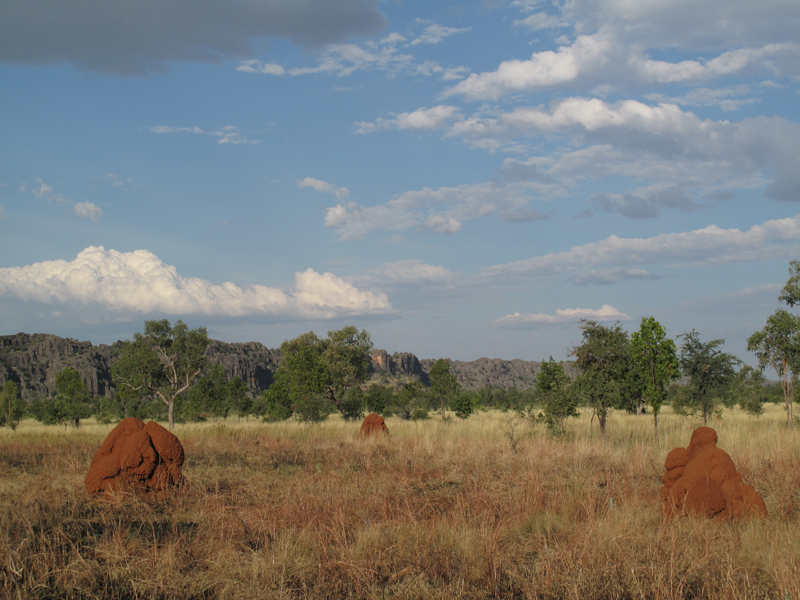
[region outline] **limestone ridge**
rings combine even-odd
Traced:
[[[120,354],[124,342],[95,346],[87,341],[80,341],[48,334],[20,334],[0,336],[0,387],[9,379],[19,384],[22,398],[26,400],[55,397],[55,375],[65,368],[72,367],[79,371],[92,396],[112,397],[114,387],[111,375],[111,367]],[[256,397],[272,383],[279,359],[279,353],[257,342],[232,344],[210,339],[206,354],[210,365],[221,363],[229,379],[239,375],[248,385],[249,391]]]
[[[110,368],[121,353],[123,342],[94,346],[91,342],[59,337],[51,334],[19,334],[0,336],[0,387],[9,379],[19,384],[22,397],[27,400],[55,397],[55,375],[68,366],[79,371],[92,396],[111,397],[114,391]],[[272,384],[280,359],[280,352],[257,342],[229,343],[210,339],[206,353],[209,365],[221,364],[228,378],[240,377],[245,381],[252,396],[258,396]],[[541,367],[541,362],[482,358],[474,361],[452,361],[451,369],[465,390],[476,390],[487,386],[498,388],[523,390],[535,387],[536,379]],[[374,350],[371,355],[372,381],[392,385],[413,379],[429,385],[428,374],[436,359],[419,359],[414,354],[405,352],[389,354],[386,350]],[[571,363],[563,363],[568,374],[575,375],[575,370]]]

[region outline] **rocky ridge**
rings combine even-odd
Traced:
[[[89,342],[40,333],[32,334],[20,333],[0,336],[0,386],[8,380],[18,382],[24,400],[55,397],[55,375],[68,366],[79,371],[92,396],[111,397],[114,389],[111,374],[111,367],[121,352],[123,343],[93,345]],[[210,339],[207,352],[209,364],[222,364],[228,378],[239,376],[247,383],[249,391],[253,396],[258,396],[272,384],[280,357],[279,350],[269,348],[258,342],[230,343]],[[535,387],[536,378],[541,366],[541,362],[482,358],[474,361],[451,361],[451,369],[465,390],[474,390],[487,386],[498,388],[523,390]],[[436,359],[419,359],[414,354],[405,352],[391,354],[384,350],[373,350],[371,357],[372,381],[390,384],[416,379],[428,385],[428,373]],[[569,363],[564,363],[568,373],[574,374],[574,370]]]

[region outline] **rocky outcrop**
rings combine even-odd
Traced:
[[[210,339],[206,354],[211,364],[220,364],[224,369],[229,380],[239,376],[248,386],[249,391],[255,396],[259,395],[272,384],[279,361],[279,353],[257,342],[241,343],[228,343]]]
[[[131,417],[122,420],[109,434],[101,447],[95,455],[84,481],[87,491],[92,494],[125,490],[160,490],[179,485],[184,481],[180,469],[184,462],[184,450],[178,438],[153,420],[145,425],[141,420]]]
[[[359,438],[364,438],[382,434],[389,434],[388,427],[386,426],[384,418],[375,413],[371,413],[366,416],[361,426],[359,434]]]
[[[0,385],[9,380],[14,381],[20,385],[20,394],[23,399],[44,398],[55,396],[56,392],[55,383],[56,374],[68,367],[77,369],[86,385],[91,396],[101,396],[110,397],[112,393],[110,366],[118,354],[121,344],[94,346],[89,342],[60,337],[48,334],[33,334],[19,333],[15,335],[0,336]]]
[[[764,501],[755,489],[743,482],[730,456],[724,451],[716,447],[717,433],[713,428],[699,427],[692,434],[689,446],[675,448],[668,453],[665,463],[666,472],[662,479],[664,485],[661,490],[662,510],[666,516],[693,515],[736,520],[749,516],[766,516],[767,510]]]
[[[0,336],[0,387],[8,380],[14,381],[20,385],[21,397],[26,400],[41,398],[51,398],[56,395],[55,375],[69,366],[78,370],[91,396],[111,397],[114,389],[111,373],[111,367],[122,351],[124,342],[95,346],[87,341],[80,341],[48,334],[33,334],[19,333],[14,335]],[[247,383],[250,393],[254,396],[259,395],[271,385],[279,360],[279,353],[257,342],[231,344],[210,339],[206,353],[209,363],[222,365],[229,379],[239,376]]]

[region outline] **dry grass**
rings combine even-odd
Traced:
[[[175,430],[186,448],[188,488],[154,497],[90,498],[81,482],[109,427],[89,424],[77,431],[25,422],[16,432],[0,431],[0,598],[627,598],[800,599],[800,431],[786,431],[780,407],[772,407],[758,420],[732,410],[716,423],[720,446],[731,454],[745,480],[765,496],[769,518],[733,524],[691,519],[663,522],[658,499],[664,458],[670,447],[686,445],[697,422],[665,413],[660,420],[661,439],[654,440],[651,418],[614,414],[609,424],[609,443],[602,445],[588,415],[570,423],[570,438],[558,442],[514,422],[511,414],[481,413],[466,421],[388,422],[389,439],[358,441],[358,425],[332,418],[320,426],[229,421],[223,425],[179,425]]]

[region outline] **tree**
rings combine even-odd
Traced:
[[[215,421],[219,418],[225,418],[229,412],[227,379],[224,369],[220,364],[213,364],[196,382],[190,389],[186,391],[180,403],[178,412],[184,418],[192,421],[205,420],[210,417]]]
[[[742,409],[754,416],[759,416],[764,413],[763,405],[766,400],[767,395],[765,387],[766,380],[761,369],[755,369],[748,365],[744,365],[739,371],[736,376],[735,397]]]
[[[606,441],[606,428],[608,412],[612,409],[622,406],[628,396],[627,376],[630,364],[630,341],[627,333],[621,327],[619,322],[610,327],[602,325],[595,321],[582,319],[581,326],[583,343],[573,348],[572,354],[576,357],[576,366],[582,371],[577,381],[579,389],[597,414],[603,441]]]
[[[789,278],[779,296],[779,302],[783,302],[792,308],[796,305],[800,305],[800,260],[790,261]]]
[[[349,326],[337,331],[329,331],[327,339],[321,339],[312,331],[281,344],[281,362],[275,378],[281,377],[281,384],[294,401],[308,402],[313,398],[326,398],[348,419],[343,401],[345,392],[353,386],[359,386],[369,378],[371,343],[370,334],[364,330],[359,332],[355,326]]]
[[[176,398],[191,387],[202,372],[205,365],[205,358],[204,354],[208,344],[207,330],[203,327],[190,330],[183,321],[178,320],[173,327],[167,319],[158,321],[145,321],[144,334],[136,333],[132,342],[127,342],[120,357],[112,368],[112,376],[117,387],[136,393],[152,393],[159,397],[168,410],[168,423],[171,430],[174,426],[174,403]]]
[[[655,434],[658,434],[658,416],[661,407],[666,397],[666,389],[670,381],[678,378],[680,372],[674,340],[666,338],[666,330],[651,316],[642,319],[639,331],[632,334],[631,339],[633,365],[644,385],[643,394],[653,409]]]
[[[342,415],[345,420],[354,420],[365,418],[364,408],[366,401],[366,395],[360,386],[354,386],[347,389],[342,399],[340,410]]]
[[[48,413],[45,422],[51,423],[64,424],[65,428],[70,421],[75,427],[79,427],[81,418],[88,418],[91,414],[91,408],[88,389],[78,370],[68,366],[55,376],[56,398],[48,407]]]
[[[460,386],[455,375],[451,374],[450,369],[450,362],[446,359],[438,359],[430,369],[429,376],[431,383],[431,391],[434,397],[440,399],[441,407],[442,419],[446,419],[446,401],[452,396],[459,391]]]
[[[752,352],[758,357],[760,369],[768,366],[774,369],[778,374],[783,391],[787,417],[787,427],[792,427],[793,421],[793,413],[794,387],[800,367],[800,318],[782,309],[778,309],[767,319],[767,323],[763,329],[752,334],[748,339],[747,350]],[[800,261],[792,261],[793,265],[800,266]]]
[[[555,361],[551,355],[549,361],[542,361],[541,368],[537,378],[536,387],[536,396],[542,406],[542,412],[540,417],[547,425],[551,433],[559,436],[565,432],[564,421],[569,417],[578,417],[579,413],[577,409],[578,397],[569,389],[570,380],[561,363]]]
[[[228,405],[236,410],[237,419],[247,415],[251,412],[253,404],[252,399],[247,395],[248,387],[245,381],[240,376],[236,376],[226,383],[226,392]]]
[[[15,381],[7,380],[3,386],[2,391],[0,391],[0,426],[8,426],[14,431],[24,415],[25,411],[25,402],[21,399],[19,386]]]
[[[724,343],[723,338],[704,343],[700,341],[698,333],[694,330],[682,335],[683,341],[680,352],[679,360],[683,374],[690,379],[686,387],[685,403],[688,410],[700,410],[702,414],[704,425],[707,425],[708,416],[717,409],[722,391],[735,377],[734,366],[740,363],[739,359],[732,355],[723,352],[719,349]]]
[[[472,395],[467,392],[462,392],[454,395],[451,401],[451,407],[458,418],[463,419],[469,418],[473,411],[473,406]]]

